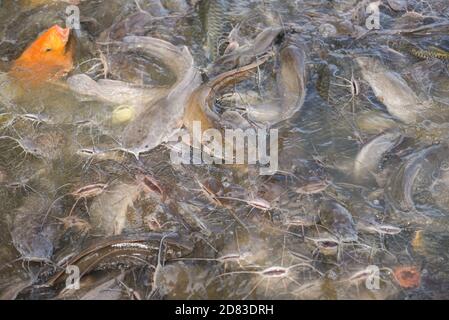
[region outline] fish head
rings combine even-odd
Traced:
[[[57,25],[55,25],[50,28],[44,32],[24,51],[17,61],[28,60],[32,61],[35,60],[49,60],[53,58],[57,58],[66,55],[67,45],[69,40],[70,32],[70,28],[62,28]]]
[[[14,77],[20,80],[24,83],[31,83],[29,84],[40,83],[55,78],[59,78],[73,68],[73,41],[70,41],[70,28],[62,28],[57,25],[55,25],[42,33],[34,42],[29,45],[21,55],[14,63],[10,73]]]

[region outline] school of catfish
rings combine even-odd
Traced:
[[[448,299],[449,285],[449,68],[449,5],[447,1],[389,0],[377,1],[380,27],[371,31],[366,26],[368,0],[298,1],[174,0],[83,0],[73,1],[0,1],[0,299]],[[194,122],[201,122],[201,131],[277,129],[278,133],[278,169],[268,175],[260,175],[261,164],[179,164],[171,162],[171,153],[177,149],[176,137],[194,133]],[[80,12],[80,29],[66,26],[66,7],[75,4]],[[75,266],[79,272],[79,289],[67,288],[68,269]],[[189,141],[186,148],[193,148],[196,141]]]

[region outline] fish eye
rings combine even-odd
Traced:
[[[45,52],[49,52],[52,51],[52,48],[47,48],[46,47]]]

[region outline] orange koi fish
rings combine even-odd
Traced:
[[[15,60],[11,69],[9,75],[20,82],[24,86],[35,87],[47,81],[61,78],[73,68],[73,41],[69,41],[70,33],[69,27],[64,29],[57,25],[54,25],[39,36],[32,44],[28,46],[19,58]]]

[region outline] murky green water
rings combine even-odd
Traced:
[[[380,8],[380,30],[367,31],[366,1],[172,1],[79,0],[81,29],[71,35],[76,43],[75,66],[68,76],[12,98],[5,83],[12,63],[41,32],[55,24],[65,26],[66,1],[19,1],[5,0],[0,3],[0,182],[0,297],[4,299],[448,299],[449,279],[448,120],[449,6],[446,1],[384,1]],[[267,125],[279,130],[278,172],[259,176],[259,165],[174,164],[169,155],[175,144],[163,142],[181,126],[183,107],[190,107],[199,100],[214,113],[214,128],[261,128]],[[201,100],[199,95],[224,74],[255,63],[244,77],[234,72],[226,86],[221,81]],[[80,290],[65,289],[68,265],[80,269]],[[194,119],[202,113],[195,108],[189,116]],[[146,41],[125,36],[152,37]],[[256,37],[267,31],[265,42]],[[399,272],[409,266],[413,272]]]

